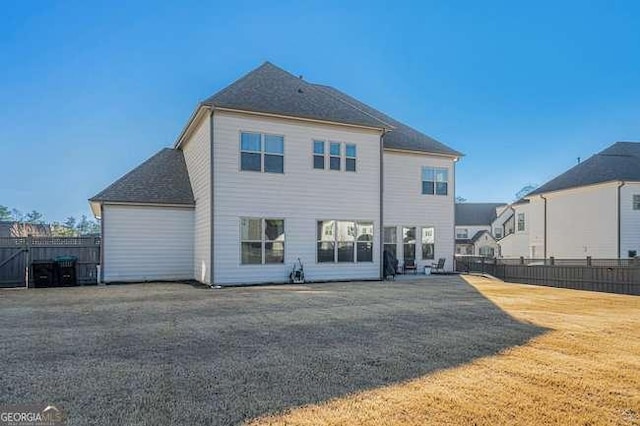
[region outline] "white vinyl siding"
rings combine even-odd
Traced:
[[[286,282],[294,262],[299,258],[303,262],[306,279],[312,281],[361,279],[378,279],[380,275],[379,231],[379,193],[380,135],[377,131],[311,123],[292,120],[253,116],[246,114],[223,112],[214,114],[214,149],[215,217],[214,236],[215,252],[214,284],[242,284]],[[372,222],[374,231],[373,262],[316,263],[316,222],[325,218]],[[240,232],[239,219],[244,218],[281,218],[285,220],[286,247],[284,264],[245,265],[241,263],[239,246]],[[285,173],[248,173],[239,170],[238,135],[242,132],[284,135],[286,159]],[[357,145],[358,164],[357,173],[319,172],[313,169],[310,158],[314,140],[326,141],[325,152],[329,156],[329,141],[347,141]]]
[[[443,157],[391,151],[384,151],[384,226],[398,225],[398,245],[402,244],[402,226],[416,227],[417,240],[415,256],[419,271],[425,265],[432,264],[433,260],[422,260],[422,247],[419,241],[422,227],[434,228],[434,259],[445,258],[445,269],[450,271],[453,267],[454,241],[454,199],[452,190],[455,186],[453,167],[453,159]],[[423,167],[449,169],[448,182],[449,190],[447,196],[423,196],[421,176]],[[403,262],[401,246],[397,252],[399,261]],[[363,163],[359,160],[362,168]]]
[[[104,282],[138,282],[158,280],[189,280],[194,278],[194,208],[149,207],[105,205],[103,222],[104,232],[103,248],[104,252]]]
[[[621,239],[620,254],[622,258],[628,257],[630,251],[635,251],[638,255],[640,252],[640,211],[634,208],[633,198],[640,193],[640,183],[633,183],[627,182],[621,189],[621,210],[620,214],[621,222]]]
[[[210,131],[210,118],[208,114],[199,124],[182,147],[196,204],[195,208],[194,267],[194,278],[202,283],[211,284],[211,278],[211,166]]]

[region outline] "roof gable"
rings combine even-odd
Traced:
[[[300,78],[294,76],[269,62],[265,63],[207,99],[202,104],[216,107],[282,115],[376,128],[390,128],[389,124],[353,107]]]
[[[165,148],[160,151],[89,200],[95,202],[112,202],[187,205],[194,205],[194,198],[183,154],[181,150]]]
[[[618,142],[580,163],[529,193],[526,197],[544,193],[614,181],[640,181],[640,143],[634,142]]]

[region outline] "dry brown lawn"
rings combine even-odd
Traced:
[[[321,424],[345,425],[362,424],[385,425],[470,424],[486,425],[507,424],[532,425],[550,424],[585,425],[640,425],[640,297],[617,295],[505,283],[478,277],[466,277],[467,281],[494,303],[516,319],[551,329],[524,345],[507,349],[497,355],[478,359],[470,363],[424,376],[407,382],[354,394],[322,404],[293,409],[283,414],[254,420],[252,424],[316,425]]]

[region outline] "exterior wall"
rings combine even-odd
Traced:
[[[306,279],[310,281],[364,279],[380,279],[380,221],[379,190],[380,134],[376,131],[240,114],[216,112],[214,116],[214,279],[214,284],[244,284],[287,281],[294,262],[299,257],[303,263]],[[366,220],[374,223],[374,244],[373,263],[316,263],[316,220],[340,220]],[[240,257],[240,217],[276,218],[285,220],[285,264],[242,265]],[[240,131],[260,132],[284,136],[284,174],[240,171]],[[313,139],[332,140],[357,144],[357,172],[313,170]]]
[[[455,228],[456,232],[456,236],[459,230],[463,229],[467,229],[468,231],[468,239],[469,239],[473,238],[476,234],[477,232],[482,231],[487,231],[491,232],[491,226],[489,225],[456,225]]]
[[[494,256],[497,256],[499,252],[499,248],[497,243],[494,238],[484,233],[474,244],[474,256],[481,256],[480,249],[483,247],[491,247],[494,252]]]
[[[104,239],[102,248],[104,252],[104,282],[136,282],[158,280],[184,280],[193,279],[194,229],[194,208],[149,207],[116,205],[103,205],[103,216]]]
[[[195,209],[194,250],[194,276],[196,280],[207,284],[211,284],[211,196],[211,166],[210,131],[210,118],[208,114],[199,124],[194,131],[182,146],[196,205]]]
[[[547,256],[559,258],[582,258],[589,256],[596,258],[617,258],[617,182],[607,184],[584,187],[547,194]]]
[[[383,218],[384,226],[398,226],[398,241],[397,250],[399,262],[403,262],[402,253],[401,226],[417,226],[417,235],[416,260],[419,270],[425,265],[434,263],[440,258],[446,258],[445,270],[453,270],[454,242],[454,199],[455,177],[453,159],[435,156],[390,151],[386,150],[384,154],[384,201]],[[422,167],[445,167],[449,169],[448,196],[423,195],[421,179]],[[422,260],[422,249],[420,239],[422,227],[435,227],[435,251],[434,260]]]
[[[500,248],[500,257],[509,259],[510,258],[517,258],[521,257],[530,258],[529,238],[527,233],[520,233],[514,233],[507,236],[498,241],[498,245]]]
[[[502,231],[502,238],[509,234],[510,231],[506,225],[505,227],[505,223],[509,217],[513,214],[513,210],[509,207],[507,208],[503,208],[498,210],[498,216],[494,220],[491,225],[492,235],[495,235],[495,228],[500,228]]]
[[[620,256],[624,258],[628,257],[629,251],[634,250],[640,255],[640,210],[633,210],[632,200],[634,194],[640,195],[640,183],[626,183],[621,189],[621,247]]]

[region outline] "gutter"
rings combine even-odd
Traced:
[[[210,158],[209,160],[211,177],[210,175],[210,254],[210,265],[209,269],[210,277],[210,285],[214,286],[214,264],[215,260],[214,253],[215,248],[214,241],[214,227],[215,223],[214,208],[215,185],[214,176],[214,163],[213,159],[214,151],[214,109],[210,108]]]
[[[621,259],[621,207],[622,209],[621,202],[621,188],[626,185],[626,181],[620,181],[617,187],[617,239],[618,244],[617,251],[618,259]]]

